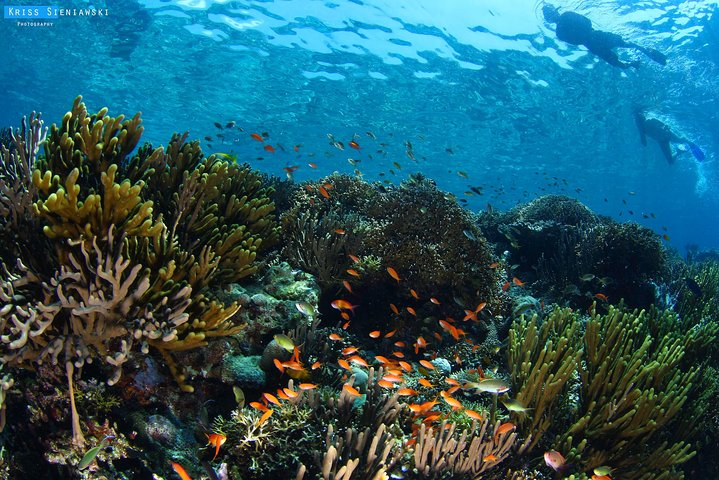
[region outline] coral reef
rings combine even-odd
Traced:
[[[257,175],[248,168],[222,161],[216,156],[204,158],[197,142],[185,143],[185,136],[174,136],[167,149],[144,146],[131,158],[143,132],[139,113],[131,119],[109,117],[106,108],[91,116],[79,96],[59,126],[53,125],[44,144],[45,156],[36,156],[44,136],[41,119],[35,115],[13,134],[14,151],[4,147],[0,153],[0,213],[3,237],[16,228],[30,236],[44,236],[30,254],[19,239],[4,246],[2,264],[0,327],[3,364],[29,368],[44,362],[59,364],[68,378],[75,443],[84,443],[74,403],[73,382],[74,372],[97,359],[109,368],[109,384],[115,383],[135,351],[146,355],[152,348],[159,352],[184,390],[192,391],[170,354],[205,345],[209,337],[233,335],[243,327],[232,318],[240,307],[236,304],[223,304],[211,297],[211,288],[246,277],[258,269],[254,259],[260,249],[267,249],[277,240],[277,228],[272,215],[274,208]]]
[[[510,335],[509,361],[517,396],[532,411],[517,419],[525,439],[518,452],[528,452],[538,445],[563,451],[569,461],[584,471],[608,464],[624,479],[682,478],[676,467],[690,459],[695,454],[688,438],[692,429],[686,428],[684,435],[669,436],[670,429],[702,412],[684,406],[691,392],[699,369],[693,366],[681,367],[685,350],[693,334],[676,329],[676,315],[668,311],[662,312],[628,311],[610,306],[608,313],[599,316],[594,309],[585,324],[577,314],[566,309],[553,311],[540,327],[537,316],[515,322]],[[665,334],[654,336],[651,324],[663,324]],[[580,351],[577,339],[581,328],[584,347]],[[547,434],[557,435],[553,440]]]
[[[526,281],[531,281],[534,292],[540,292],[551,301],[563,302],[581,308],[587,308],[598,294],[616,303],[623,299],[629,307],[648,308],[654,301],[654,283],[665,274],[666,256],[658,235],[646,228],[633,223],[619,224],[608,218],[596,215],[578,201],[564,196],[549,195],[516,207],[505,213],[482,213],[478,222],[486,237],[493,243],[498,252],[508,251],[507,263],[517,265],[514,273]]]
[[[475,306],[484,301],[490,310],[497,311],[505,308],[496,288],[499,276],[490,266],[494,261],[487,243],[474,225],[474,217],[420,174],[396,187],[386,187],[343,175],[333,175],[307,185],[295,193],[293,206],[280,216],[285,233],[282,254],[290,262],[318,276],[324,295],[336,297],[338,290],[350,288],[358,296],[374,299],[361,307],[362,318],[380,318],[386,314],[388,303],[408,304],[419,318],[438,315],[436,304],[429,303],[429,297],[437,296],[446,302],[445,309],[451,308],[453,297],[463,304]],[[398,324],[412,325],[412,314],[404,313],[397,318]],[[402,278],[400,283],[387,274],[390,267]],[[416,294],[412,294],[404,285],[410,285]],[[454,316],[463,311],[455,306]]]

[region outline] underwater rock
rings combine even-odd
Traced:
[[[265,385],[267,378],[265,372],[261,367],[261,363],[260,356],[227,355],[223,360],[222,367],[222,378],[225,383],[238,386],[243,389],[252,390],[256,390],[260,389]]]
[[[430,361],[434,365],[438,371],[440,373],[445,376],[449,376],[452,372],[451,363],[447,359],[438,357]]]

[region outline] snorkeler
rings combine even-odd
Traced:
[[[658,51],[653,49],[642,47],[634,43],[625,41],[620,35],[612,33],[594,29],[591,20],[584,16],[574,12],[565,12],[560,14],[557,8],[550,4],[545,4],[542,9],[544,17],[548,23],[556,23],[556,34],[558,39],[573,45],[583,45],[591,52],[612,65],[623,69],[639,66],[639,61],[626,62],[622,61],[614,50],[616,48],[625,48],[638,50],[654,61],[662,65],[666,64],[666,56]]]
[[[697,161],[701,162],[705,157],[701,149],[695,144],[687,140],[676,135],[666,124],[655,118],[647,119],[643,113],[639,112],[635,112],[635,120],[640,133],[641,142],[645,147],[647,144],[647,136],[653,138],[658,144],[662,152],[669,164],[673,164],[675,160],[671,147],[671,143],[678,143],[686,145],[695,157]]]

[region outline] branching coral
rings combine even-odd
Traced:
[[[489,420],[485,419],[479,427],[475,423],[468,429],[457,431],[456,425],[443,422],[435,428],[428,428],[423,424],[420,429],[416,447],[414,451],[414,463],[420,477],[433,479],[456,478],[479,479],[483,478],[483,473],[496,466],[508,456],[516,438],[517,433],[490,436],[488,430]],[[499,427],[499,422],[495,427],[496,432]]]
[[[540,442],[560,414],[562,396],[578,366],[582,352],[578,347],[580,325],[570,309],[556,309],[547,316],[541,324],[537,315],[530,318],[520,317],[514,324],[509,333],[508,363],[512,369],[512,384],[518,401],[532,409],[529,415],[523,413],[513,414],[513,421],[517,424],[526,439],[518,449],[518,453],[528,453]]]
[[[654,337],[649,325],[657,322],[672,325],[676,317],[668,311],[655,318],[643,311],[629,312],[611,306],[606,316],[594,312],[584,326],[578,316],[565,309],[552,312],[545,324],[538,328],[537,318],[515,322],[511,336],[510,359],[519,398],[536,411],[527,412],[528,419],[518,419],[525,435],[540,436],[524,442],[522,452],[540,443],[564,453],[570,461],[586,470],[608,463],[626,479],[682,478],[673,468],[693,456],[691,445],[675,437],[673,442],[667,434],[667,429],[690,411],[682,409],[697,373],[697,368],[681,369],[682,360],[690,335],[675,329],[665,336]],[[572,418],[562,418],[552,405],[574,401]],[[579,375],[578,399],[572,399],[573,393],[564,387],[575,372]],[[572,345],[572,340],[583,326],[584,349],[580,352]],[[546,437],[547,432],[557,432],[553,445]]]
[[[94,360],[101,360],[110,368],[109,383],[115,383],[134,350],[146,354],[153,348],[160,352],[184,390],[191,390],[170,353],[206,345],[206,338],[233,334],[243,327],[232,320],[239,307],[209,298],[211,287],[240,279],[256,271],[255,257],[261,245],[266,248],[276,241],[277,227],[271,215],[274,208],[256,173],[213,156],[204,158],[197,142],[185,143],[185,136],[173,136],[166,155],[163,148],[142,147],[134,158],[128,158],[137,145],[143,132],[139,113],[129,120],[109,117],[106,108],[91,116],[79,96],[59,127],[54,124],[44,145],[45,158],[36,157],[43,135],[42,122],[35,116],[12,136],[16,148],[0,150],[0,210],[3,231],[15,225],[45,238],[33,254],[17,247],[1,250],[3,274],[0,292],[4,305],[0,313],[0,335],[3,363],[27,367],[47,361],[64,366],[71,392],[73,371]],[[77,443],[82,441],[73,401],[73,428]],[[50,257],[43,265],[33,258]]]

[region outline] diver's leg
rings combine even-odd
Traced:
[[[666,141],[662,141],[658,142],[659,145],[662,152],[669,164],[673,164],[675,159],[674,158],[671,148],[670,142],[667,139]]]

